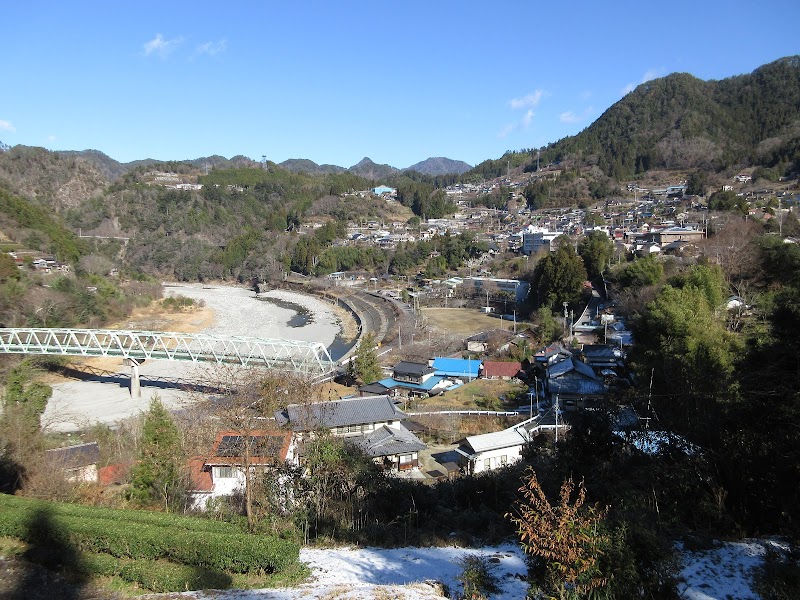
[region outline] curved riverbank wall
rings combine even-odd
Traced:
[[[337,361],[341,363],[346,362],[352,355],[364,335],[369,332],[373,333],[376,341],[379,345],[385,345],[397,339],[395,324],[401,317],[400,311],[395,304],[379,294],[373,292],[348,288],[321,288],[316,286],[311,282],[286,281],[281,285],[287,290],[309,294],[345,309],[352,315],[358,327],[358,333],[351,348]]]
[[[363,322],[361,316],[350,303],[336,295],[328,293],[309,284],[286,281],[277,287],[294,292],[308,294],[322,300],[339,307],[348,312],[352,317],[356,324],[358,332],[352,342],[351,346],[336,362],[343,364],[353,355],[365,332]],[[264,289],[266,292],[266,285]]]

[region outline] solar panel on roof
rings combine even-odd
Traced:
[[[261,436],[248,436],[251,456],[267,457],[268,456],[278,456],[283,445],[284,441],[283,437],[278,435],[265,435]],[[215,454],[220,457],[239,457],[243,455],[245,450],[245,441],[244,436],[228,435],[222,437]]]

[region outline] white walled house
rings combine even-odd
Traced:
[[[100,452],[97,442],[91,442],[77,445],[49,450],[45,453],[48,466],[61,471],[68,482],[98,482],[97,464],[100,458]]]
[[[334,401],[290,405],[275,414],[278,424],[293,431],[301,438],[321,429],[327,429],[335,436],[345,438],[369,456],[377,463],[392,471],[407,471],[419,468],[418,452],[427,446],[400,423],[407,415],[397,408],[387,394],[372,396],[348,398]]]
[[[523,446],[527,440],[515,427],[497,432],[467,437],[459,446],[456,451],[466,459],[465,472],[469,474],[476,474],[516,463],[521,459]]]
[[[246,482],[244,464],[249,462],[252,472],[261,472],[287,462],[293,464],[295,460],[295,451],[291,432],[281,431],[253,431],[246,436],[234,431],[224,431],[218,433],[209,456],[196,458],[189,462],[192,484],[191,494],[194,508],[205,509],[210,500],[233,495],[244,492]],[[249,446],[249,461],[245,459],[247,446]]]

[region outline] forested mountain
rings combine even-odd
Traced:
[[[48,205],[58,210],[77,206],[85,200],[101,192],[108,185],[109,180],[102,170],[93,162],[74,155],[51,152],[41,148],[16,146],[0,154],[0,180],[6,180],[15,192]]]
[[[676,74],[643,84],[609,109],[601,118],[580,135],[556,145],[553,149],[558,154],[581,155],[596,160],[598,165],[609,176],[623,178],[654,168],[697,168],[719,170],[740,165],[774,166],[775,161],[795,159],[800,137],[800,57],[791,57],[768,64],[749,74],[717,81],[704,82],[688,74]]]
[[[715,81],[704,81],[685,73],[674,74],[642,84],[611,107],[589,127],[580,133],[549,145],[541,151],[541,164],[570,162],[582,166],[597,166],[608,176],[621,180],[655,169],[699,169],[715,171],[751,166],[774,168],[781,172],[800,170],[800,55],[781,59],[758,68],[753,73]],[[507,168],[536,165],[536,152],[529,150],[508,153],[499,159],[484,161],[469,173],[494,178],[505,173]]]
[[[355,165],[347,169],[352,173],[370,180],[384,179],[390,177],[398,172],[399,170],[387,164],[380,165],[375,163],[367,157],[365,157]]]
[[[280,163],[279,166],[290,171],[311,174],[322,174],[335,173],[348,170],[371,179],[381,179],[396,175],[400,172],[413,171],[425,175],[433,176],[455,174],[461,174],[471,169],[471,166],[464,162],[443,157],[433,157],[417,163],[405,169],[399,169],[386,165],[376,165],[370,158],[365,158],[357,164],[348,169],[334,165],[326,164],[320,165],[308,159],[289,159]]]
[[[320,165],[308,159],[289,159],[280,163],[279,166],[289,171],[297,173],[318,174],[325,174],[341,172],[348,170],[342,167],[326,164]]]
[[[472,167],[468,164],[464,162],[443,157],[432,157],[411,166],[404,170],[411,171],[415,171],[427,175],[461,174],[470,170]]]

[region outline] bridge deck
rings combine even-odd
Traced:
[[[300,341],[182,333],[113,330],[24,328],[0,328],[0,352],[5,353],[89,356],[105,356],[131,358],[136,360],[155,359],[239,364],[243,366],[258,365],[273,369],[315,375],[327,374],[336,367],[323,343]]]

